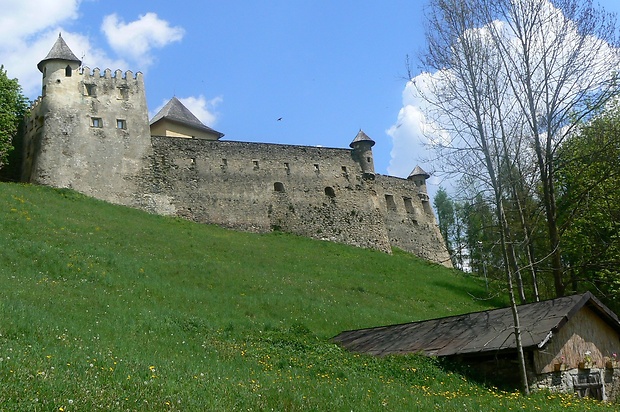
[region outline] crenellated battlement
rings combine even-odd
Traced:
[[[42,96],[38,96],[31,104],[29,109],[31,113],[32,112],[36,111],[41,103],[42,99]]]
[[[108,68],[105,69],[102,75],[100,68],[96,67],[92,70],[87,66],[83,66],[80,73],[86,78],[93,78],[95,79],[99,78],[106,79],[127,80],[131,80],[131,79],[140,81],[143,80],[143,74],[139,71],[134,74],[132,70],[128,70],[123,73],[123,71],[119,69],[115,70],[112,76],[112,70]]]

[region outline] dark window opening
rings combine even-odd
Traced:
[[[429,215],[433,213],[432,210],[432,208],[429,201],[427,200],[422,200],[423,208],[425,212],[425,213],[429,214]]]
[[[227,159],[223,158],[222,157],[222,162],[220,166],[222,170],[225,170],[227,167]]]
[[[394,196],[389,194],[386,194],[385,197],[386,202],[387,210],[392,211],[396,211],[397,209],[396,204],[394,200]]]
[[[316,171],[317,173],[320,172],[319,164],[314,164],[315,173]]]
[[[371,162],[371,157],[367,157],[366,159],[368,164],[369,163]]]
[[[96,96],[96,85],[94,84],[84,84],[85,88],[85,95],[93,97]]]
[[[412,198],[408,197],[403,197],[404,204],[406,212],[410,214],[415,214],[415,209],[412,202]]]
[[[129,97],[129,89],[126,87],[119,87],[118,90],[120,99],[127,100]]]
[[[251,161],[253,162],[253,170],[259,170],[259,162],[260,161],[256,160]]]
[[[103,126],[103,122],[101,118],[93,118],[95,117],[91,118],[91,127],[98,128],[102,128]]]
[[[285,192],[283,183],[279,182],[275,182],[274,185],[274,191],[277,192]]]
[[[333,188],[331,187],[325,187],[324,192],[325,190],[325,195],[331,198],[335,198],[335,192]]]
[[[290,167],[289,163],[284,163],[284,165],[286,172],[287,175],[290,175]]]
[[[71,69],[70,65],[67,65],[65,69],[65,76],[67,77],[71,77],[72,75],[72,67]]]

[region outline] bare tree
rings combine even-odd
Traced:
[[[483,14],[477,12],[478,2],[474,0],[433,0],[428,11],[427,35],[428,49],[423,58],[424,66],[435,71],[434,76],[427,76],[427,80],[417,86],[418,92],[429,105],[429,120],[445,133],[435,136],[434,145],[448,171],[472,173],[478,180],[486,182],[492,195],[500,231],[500,241],[508,289],[514,321],[514,329],[523,391],[529,394],[521,337],[520,326],[513,285],[513,278],[518,272],[513,242],[504,207],[506,191],[501,171],[505,169],[508,140],[515,134],[510,132],[516,123],[514,116],[518,115],[509,99],[507,85],[497,80],[504,75],[502,63],[497,58]]]
[[[556,206],[555,171],[556,150],[579,123],[619,93],[616,70],[620,62],[613,16],[594,9],[591,0],[431,0],[427,15],[427,50],[421,58],[425,69],[433,72],[417,76],[413,81],[419,96],[425,101],[433,146],[441,160],[444,172],[466,174],[485,185],[492,197],[499,228],[503,260],[513,314],[524,392],[528,391],[513,284],[515,280],[521,301],[526,301],[521,273],[526,268],[531,272],[536,299],[538,295],[532,242],[529,237],[530,227],[520,195],[530,190],[525,181],[543,188],[539,200],[544,209],[555,295],[562,296],[565,292]],[[523,232],[521,240],[516,239],[507,220],[505,207],[509,200],[516,204]],[[520,269],[516,243],[526,245],[527,265]]]
[[[528,131],[525,135],[533,149],[542,192],[542,202],[545,211],[553,277],[556,296],[562,296],[565,292],[557,216],[555,177],[555,164],[556,152],[563,141],[581,121],[600,108],[611,98],[618,94],[616,70],[620,61],[617,48],[618,41],[614,15],[593,8],[591,0],[479,0],[480,10],[487,13],[486,22],[501,20],[503,24],[488,24],[499,57],[504,67],[510,87],[519,106]]]

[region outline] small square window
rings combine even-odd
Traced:
[[[103,122],[101,118],[97,118],[93,117],[92,119],[91,117],[91,127],[98,128],[102,128],[103,126]]]
[[[125,130],[127,128],[126,125],[126,120],[122,119],[117,119],[117,129],[121,129]]]
[[[123,87],[118,87],[118,98],[124,100],[128,100],[129,98],[129,88],[127,87],[121,86]]]
[[[95,97],[96,95],[96,85],[94,84],[84,84],[85,95],[88,96]]]

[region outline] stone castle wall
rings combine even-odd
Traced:
[[[352,143],[353,149],[347,149],[209,140],[174,137],[151,136],[142,73],[137,73],[83,68],[60,36],[49,55],[37,65],[43,74],[42,95],[32,107],[23,144],[22,181],[76,190],[92,197],[165,215],[181,216],[198,222],[215,224],[241,230],[261,232],[280,230],[304,236],[381,250],[389,254],[393,245],[429,260],[451,266],[425,191],[424,182],[375,175],[371,147],[375,143],[362,133]]]
[[[113,74],[107,69],[102,75],[97,68],[91,73],[88,68],[79,71],[76,63],[70,76],[66,75],[64,64],[58,67],[48,65],[44,79],[44,96],[33,104],[24,141],[24,167],[21,180],[57,187],[68,187],[97,198],[119,204],[128,204],[132,194],[138,189],[126,178],[137,175],[144,167],[150,153],[150,130],[148,126],[148,116],[142,74],[117,71]]]
[[[391,245],[413,253],[425,259],[451,266],[451,261],[431,207],[428,195],[424,192],[420,192],[412,181],[390,176],[377,175],[376,180],[380,187],[378,191],[382,193],[385,213],[384,218],[389,239]]]
[[[142,202],[145,209],[158,213],[180,215],[196,221],[213,223],[232,228],[259,232],[280,230],[314,238],[330,240],[390,252],[390,247],[377,196],[374,191],[375,182],[361,179],[360,166],[351,158],[351,150],[300,146],[171,138],[153,136],[153,166],[143,179],[145,197]]]
[[[181,216],[199,222],[206,222],[241,230],[263,232],[273,230],[280,230],[308,237],[327,240],[390,252],[393,245],[429,260],[449,265],[449,257],[445,249],[426,195],[410,180],[378,175],[375,179],[365,178],[353,150],[347,149],[224,141],[212,141],[152,136],[152,164],[140,177],[140,189],[134,203],[153,213]]]

